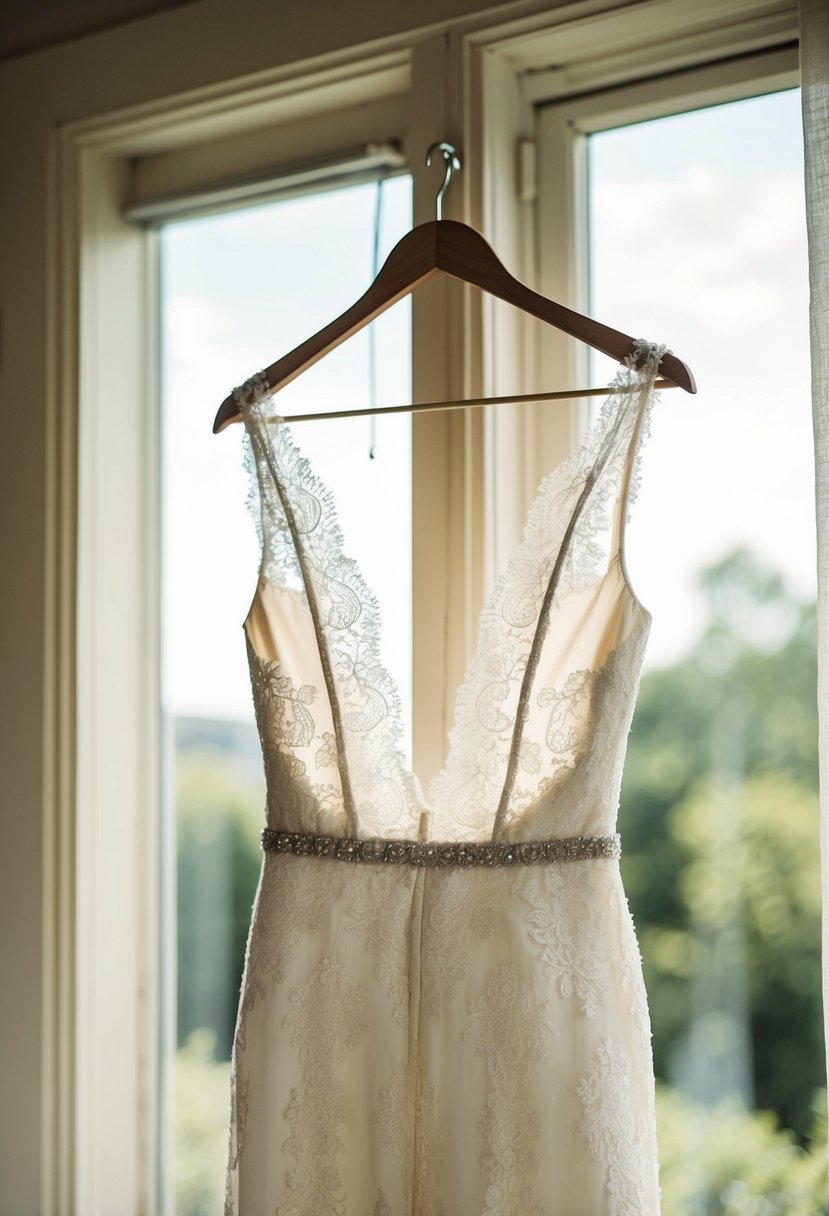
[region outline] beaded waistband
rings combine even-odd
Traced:
[[[622,853],[619,834],[604,836],[584,836],[538,841],[511,843],[469,842],[437,842],[325,836],[281,831],[265,827],[261,834],[261,848],[267,852],[289,853],[301,856],[315,856],[344,861],[412,865],[423,867],[478,866],[494,867],[604,858],[618,859]]]

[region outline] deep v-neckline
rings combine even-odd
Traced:
[[[408,786],[419,813],[433,810],[440,801],[458,756],[471,743],[465,736],[462,706],[473,697],[477,677],[485,662],[487,623],[497,616],[504,589],[516,581],[516,571],[537,564],[537,548],[554,538],[556,526],[562,522],[557,512],[580,479],[583,487],[577,507],[581,518],[612,454],[627,407],[648,408],[654,398],[653,374],[622,367],[613,382],[606,400],[575,449],[543,479],[527,512],[523,539],[516,544],[481,613],[477,643],[454,698],[455,720],[447,736],[443,766],[430,783],[427,799],[412,765],[407,764],[402,746],[402,713],[397,681],[381,662],[378,649],[382,621],[377,601],[368,587],[357,562],[346,556],[335,499],[295,440],[288,423],[278,418],[265,419],[261,407],[266,400],[254,377],[244,417],[259,466],[260,494],[266,500],[268,487],[262,484],[262,462],[266,465],[286,519],[283,535],[300,572],[302,593],[311,612],[320,661],[325,676],[336,737],[344,807],[353,835],[359,835],[360,813],[350,789],[348,742],[343,722],[341,699],[332,670],[328,633],[318,608],[314,572],[309,567],[308,546],[300,539],[321,528],[328,569],[317,571],[318,576],[336,584],[338,572],[347,576],[341,587],[359,603],[362,623],[365,633],[361,643],[372,652],[363,658],[376,683],[381,682],[391,728],[387,749],[391,749],[402,785]],[[547,622],[542,619],[545,604],[548,616],[557,588],[549,579],[543,596],[537,596],[527,663],[547,639]],[[257,590],[244,625],[250,651],[260,663],[267,664],[267,658],[258,654],[249,637],[249,623],[266,577],[266,546],[264,542]],[[573,511],[566,527],[562,529],[555,557],[557,569],[567,560],[573,536]],[[521,744],[521,713],[515,714],[507,764],[514,764]],[[498,808],[490,808],[495,839],[510,791],[505,779]],[[646,622],[650,617],[633,594],[621,570],[623,590]],[[595,586],[605,583],[613,567],[611,562]],[[349,629],[337,639],[348,646]],[[342,619],[347,619],[348,597]],[[359,688],[356,663],[354,677]]]

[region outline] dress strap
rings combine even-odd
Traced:
[[[611,561],[617,553],[626,576],[624,548],[625,535],[631,507],[638,494],[640,479],[641,446],[650,434],[650,418],[656,395],[651,385],[658,372],[659,363],[668,351],[666,346],[649,343],[643,340],[637,340],[634,357],[640,359],[639,366],[648,368],[652,373],[650,387],[641,396],[637,403],[630,428],[615,513],[610,552]]]
[[[326,801],[326,817],[340,813],[340,797],[350,834],[355,837],[368,830],[406,837],[416,834],[422,801],[402,745],[402,713],[398,689],[380,654],[380,610],[356,562],[347,554],[332,495],[293,441],[288,425],[272,417],[261,375],[237,391],[253,458],[261,510],[263,561],[259,582],[279,591],[280,607],[304,633],[285,654],[276,676],[293,678],[303,717],[313,721],[312,733],[303,751],[287,736],[282,747],[295,784],[318,790],[313,798]],[[330,773],[337,767],[339,793],[326,777],[322,793],[315,774]]]
[[[318,601],[317,589],[301,539],[294,508],[282,484],[278,469],[276,456],[267,434],[262,404],[270,395],[270,387],[264,373],[258,373],[233,393],[245,421],[257,467],[263,522],[263,566],[266,561],[268,537],[266,514],[270,513],[271,493],[276,495],[290,540],[292,553],[297,563],[307,606],[313,623],[335,737],[335,755],[346,816],[351,831],[356,835],[358,828],[357,813],[346,751],[341,707],[326,634]]]
[[[606,509],[622,480],[621,496],[626,499],[635,483],[637,446],[653,399],[653,385],[664,348],[640,339],[617,374],[610,395],[594,427],[594,434],[549,478],[553,482],[561,478],[565,484],[560,502],[568,502],[569,510],[560,538],[553,550],[536,621],[529,640],[529,652],[523,668],[503,780],[493,826],[492,839],[496,840],[505,825],[519,768],[521,748],[535,677],[547,636],[551,613],[560,596],[577,586],[582,578],[588,585],[599,577],[597,554],[602,551],[595,538],[610,525]],[[621,503],[617,513],[625,513]]]

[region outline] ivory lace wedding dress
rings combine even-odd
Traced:
[[[257,376],[237,391],[258,483],[263,561],[245,631],[267,782],[267,820],[235,1036],[226,1214],[237,1216],[658,1216],[659,1204],[650,1029],[637,942],[620,879],[615,822],[624,756],[650,618],[626,585],[622,555],[624,530],[662,349],[640,343],[580,448],[541,484],[524,537],[483,613],[477,650],[459,694],[447,761],[425,800],[402,754],[398,693],[378,654],[378,609],[354,562],[345,554],[332,500],[279,421],[267,421],[267,384]]]

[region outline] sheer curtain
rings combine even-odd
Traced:
[[[810,314],[818,556],[818,695],[820,726],[821,846],[823,878],[823,977],[825,1040],[829,1048],[829,3],[825,0],[801,0],[800,48],[805,157],[805,175],[811,299]]]

